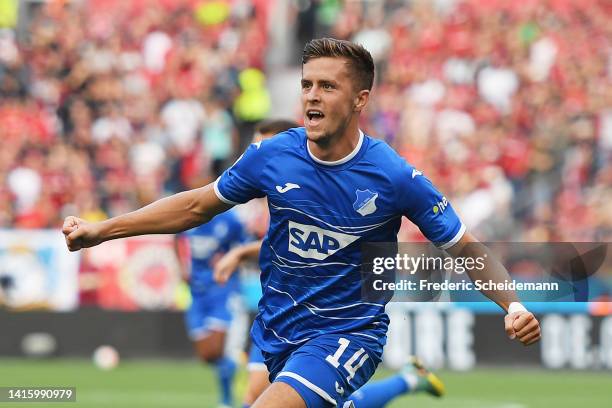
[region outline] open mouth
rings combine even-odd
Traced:
[[[310,123],[310,124],[314,125],[321,121],[325,116],[320,110],[312,109],[310,109],[306,111],[306,115]]]

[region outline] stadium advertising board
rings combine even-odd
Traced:
[[[46,309],[57,311],[68,311],[78,308],[78,271],[80,254],[66,252],[64,238],[57,230],[0,230],[0,305],[4,304],[8,309],[17,310]]]
[[[173,248],[173,236],[160,235],[156,236],[137,237],[107,242],[99,246],[91,248],[85,251],[81,272],[82,280],[87,282],[87,291],[95,293],[93,302],[104,309],[121,310],[125,311],[144,310],[175,309],[180,301],[180,276],[179,263]]]
[[[477,366],[497,365],[520,366],[540,366],[551,369],[595,369],[612,370],[612,316],[595,317],[584,313],[565,313],[567,312],[537,314],[542,324],[542,341],[535,347],[526,348],[509,340],[499,327],[499,314],[486,312],[476,313],[466,308],[447,307],[437,308],[415,307],[405,303],[392,303],[387,307],[391,320],[383,361],[389,367],[400,368],[407,355],[417,355],[431,368],[447,368],[460,371],[473,369]],[[502,344],[504,352],[499,352]]]

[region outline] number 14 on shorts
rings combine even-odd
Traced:
[[[347,383],[355,376],[356,372],[365,362],[369,357],[363,348],[361,348],[353,354],[343,365],[344,368],[349,375],[346,377]],[[339,347],[335,353],[326,357],[326,361],[335,368],[340,367],[340,360],[343,354],[350,345],[350,341],[347,339],[342,337],[338,339]]]

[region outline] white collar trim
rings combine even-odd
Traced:
[[[359,140],[357,145],[353,151],[345,157],[335,161],[325,161],[318,158],[312,153],[310,149],[307,141],[306,146],[307,144],[307,150],[310,156],[316,163],[329,166],[335,166],[343,164],[349,161],[357,155],[361,148],[363,143],[364,138],[364,134],[360,128],[359,130]]]

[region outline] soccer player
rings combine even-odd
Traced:
[[[404,394],[420,392],[427,392],[435,396],[441,396],[444,392],[444,384],[432,373],[430,373],[414,358],[401,372],[385,380],[371,383],[362,388],[363,392],[354,394],[351,398],[360,399],[360,406],[364,406],[381,407],[384,403]],[[248,375],[247,386],[243,400],[243,408],[249,408],[270,384],[268,377],[269,375],[261,350],[253,343],[250,350],[247,367]],[[234,247],[217,261],[214,267],[215,281],[224,284],[230,280],[242,261],[255,260],[259,257],[262,241],[253,241],[248,243]],[[257,125],[252,143],[256,143],[298,126],[295,122],[284,120],[266,120]],[[261,209],[265,204],[267,212],[266,198],[251,200],[247,205],[251,205],[247,210],[251,213],[249,217],[256,220],[253,230],[259,230],[264,222],[267,229],[267,216],[261,213]]]
[[[225,355],[226,334],[233,317],[232,303],[238,301],[240,288],[237,274],[233,274],[223,285],[215,284],[212,274],[214,263],[233,247],[245,243],[248,239],[248,234],[233,209],[215,216],[211,221],[180,234],[177,239],[186,239],[189,244],[191,262],[190,263],[189,284],[192,297],[192,302],[186,313],[185,318],[188,334],[194,345],[196,353],[203,362],[213,365],[216,369],[221,395],[221,407],[232,407],[232,386],[236,365],[232,358]]]
[[[238,161],[213,184],[159,200],[139,210],[93,224],[69,215],[65,220],[63,228],[68,248],[74,251],[112,239],[144,234],[176,233],[202,224],[239,203],[266,196],[270,212],[270,227],[262,245],[260,260],[263,295],[251,333],[253,341],[261,350],[273,382],[255,402],[254,408],[286,408],[352,406],[355,401],[347,399],[372,376],[381,358],[389,321],[384,302],[366,302],[361,297],[361,247],[367,242],[395,242],[402,215],[414,222],[428,239],[453,256],[479,256],[469,243],[478,242],[466,229],[451,206],[426,178],[383,142],[366,135],[358,127],[360,113],[367,105],[374,79],[374,65],[370,53],[359,45],[335,39],[315,39],[305,46],[302,63],[302,105],[305,127],[293,129],[249,147]],[[504,319],[507,334],[527,345],[539,340],[540,330],[538,320],[520,304],[515,293],[506,291],[483,291],[508,313]],[[470,271],[470,277],[501,282],[510,277],[488,257],[481,272]]]

